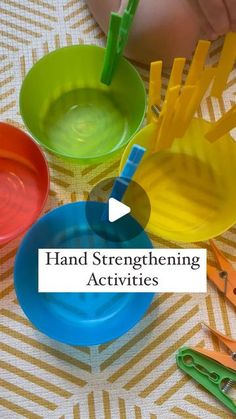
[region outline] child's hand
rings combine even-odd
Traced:
[[[216,38],[220,35],[223,35],[230,31],[236,31],[236,0],[198,0],[198,2],[202,12],[207,20],[210,27],[211,38]]]
[[[171,66],[173,61],[174,57],[190,57],[198,40],[203,39],[214,40],[219,36],[231,31],[236,31],[236,0],[140,0],[136,15],[134,21],[126,50],[126,56],[139,62],[148,63],[161,59],[164,61],[165,66]],[[108,29],[109,17],[112,10],[117,11],[126,4],[129,0],[87,0],[91,10],[95,18],[106,33]]]

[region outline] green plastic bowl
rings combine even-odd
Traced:
[[[72,159],[85,164],[102,161],[126,145],[140,127],[144,118],[146,107],[146,94],[143,82],[135,68],[126,60],[122,57],[110,87],[99,82],[103,65],[105,49],[97,46],[79,45],[59,49],[48,54],[38,61],[29,72],[23,82],[20,94],[20,109],[22,117],[28,129],[37,142],[50,151],[62,157]]]

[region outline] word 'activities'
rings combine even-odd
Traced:
[[[84,249],[39,249],[39,283],[38,281],[39,292],[133,292],[206,292],[206,251],[202,249],[177,250],[168,249]]]

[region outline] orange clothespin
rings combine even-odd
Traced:
[[[196,347],[193,348],[189,347],[184,347],[179,349],[176,356],[177,366],[196,381],[212,394],[235,414],[236,414],[236,402],[234,397],[232,394],[232,389],[234,390],[236,383],[236,341],[222,334],[204,323],[205,326],[226,346],[230,353],[228,354],[223,352],[211,351],[204,348]]]
[[[202,324],[206,327],[217,337],[220,342],[222,342],[229,352],[229,354],[228,354],[224,352],[213,351],[203,348],[194,347],[194,350],[218,362],[224,366],[233,370],[236,371],[236,341],[228,337],[223,334],[212,328],[204,322]]]
[[[207,273],[208,279],[213,282],[216,286],[236,308],[236,271],[226,257],[221,253],[212,240],[210,240],[211,247],[219,266],[219,269],[212,266],[208,263]]]

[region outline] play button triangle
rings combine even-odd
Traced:
[[[119,201],[114,198],[110,198],[109,200],[108,207],[108,217],[110,222],[114,222],[118,220],[131,212],[131,208]]]

